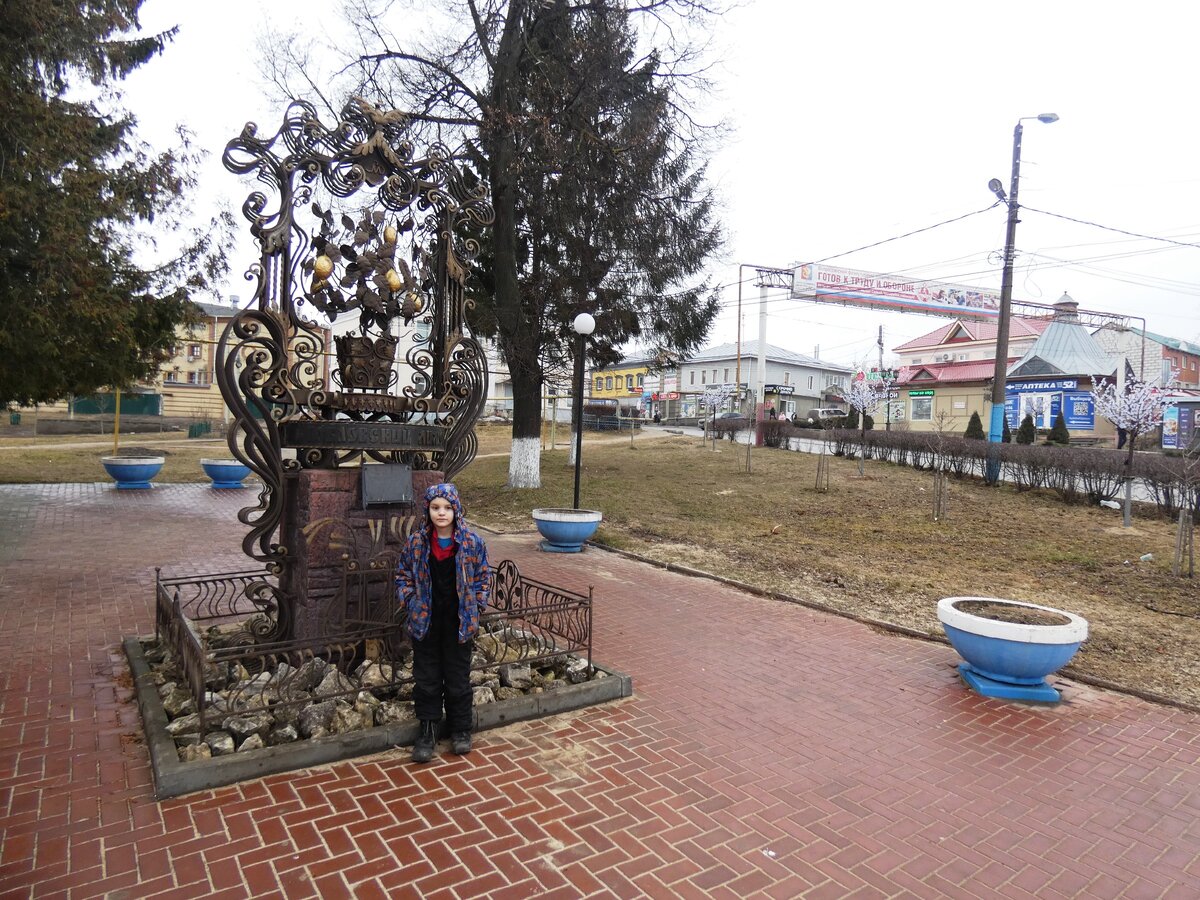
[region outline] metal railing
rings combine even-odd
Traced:
[[[174,656],[175,676],[189,692],[199,719],[195,728],[184,733],[204,735],[222,726],[230,716],[270,712],[277,723],[294,720],[302,707],[314,701],[355,700],[364,690],[377,699],[406,699],[411,696],[410,652],[405,632],[404,611],[393,603],[368,602],[372,586],[393,576],[391,570],[346,571],[346,615],[332,617],[338,625],[335,633],[321,638],[273,640],[279,632],[278,607],[273,601],[278,585],[257,571],[156,579],[156,630],[158,642]],[[579,595],[522,576],[514,562],[506,560],[491,568],[491,604],[480,620],[475,670],[491,669],[504,664],[548,665],[572,655],[586,659],[587,673],[592,673],[592,591]]]

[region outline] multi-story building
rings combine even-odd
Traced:
[[[597,400],[616,400],[618,406],[627,413],[634,410],[647,414],[651,414],[644,401],[649,400],[654,392],[648,390],[647,380],[651,378],[651,370],[661,365],[661,361],[653,358],[636,358],[623,361],[615,365],[592,370],[589,374],[590,398]]]
[[[838,389],[848,386],[853,370],[848,367],[824,361],[768,344],[765,348],[766,372],[762,401],[771,406],[781,415],[803,414],[810,408],[834,406],[846,407]],[[684,402],[683,416],[698,415],[698,410],[691,405],[710,387],[719,386],[731,392],[731,407],[748,413],[749,395],[757,376],[758,341],[742,343],[740,355],[736,344],[724,344],[705,349],[678,365],[678,391]]]
[[[231,415],[220,394],[216,376],[216,358],[217,344],[227,324],[239,310],[234,306],[196,302],[202,318],[194,325],[177,327],[174,355],[160,367],[155,377],[135,386],[122,394],[122,413],[127,414],[145,414],[213,422],[228,422]],[[113,413],[116,399],[109,390],[90,397],[81,397],[42,408],[47,413]],[[333,349],[330,329],[321,329],[327,352],[319,361],[317,375],[321,384],[328,385]]]
[[[894,348],[893,352],[898,355],[900,367],[933,366],[951,366],[956,364],[985,361],[994,362],[997,339],[997,322],[988,321],[956,319],[934,331]],[[1009,354],[1010,358],[1018,358],[1028,350],[1049,324],[1049,319],[1029,319],[1014,316],[1010,323]]]
[[[1142,381],[1157,382],[1163,386],[1186,389],[1200,387],[1200,345],[1190,342],[1136,329],[1107,326],[1096,331],[1093,335],[1097,342],[1108,354],[1126,362],[1126,370]]]

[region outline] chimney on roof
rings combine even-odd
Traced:
[[[1080,320],[1078,314],[1078,303],[1065,292],[1054,305],[1055,312],[1052,321],[1068,323],[1079,324]]]

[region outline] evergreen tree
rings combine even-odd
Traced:
[[[1002,443],[1012,443],[1013,437],[1008,421],[1007,414],[1003,419],[1002,439]]]
[[[965,439],[980,440],[986,440],[986,436],[983,430],[981,419],[978,412],[973,411],[964,435]],[[1007,431],[1007,422],[1005,426]]]
[[[1016,437],[1016,443],[1030,445],[1036,441],[1036,429],[1033,418],[1031,414],[1027,414],[1023,419],[1019,427]]]
[[[1052,428],[1048,438],[1049,442],[1065,446],[1070,444],[1070,433],[1066,426],[1064,417],[1061,410],[1056,417]]]
[[[149,36],[137,35],[140,0],[44,3],[39,0],[12,0],[0,18],[0,67],[6,88],[0,94],[0,403],[33,404],[127,384],[153,375],[172,350],[176,325],[195,314],[188,295],[224,269],[222,258],[209,253],[221,231],[210,226],[187,243],[174,259],[145,267],[134,262],[135,248],[150,241],[137,235],[137,227],[153,221],[156,236],[171,235],[181,217],[193,212],[180,198],[192,184],[188,151],[152,154],[134,139],[134,116],[113,106],[110,86],[163,51],[175,31]]]
[[[859,429],[859,412],[856,407],[851,406],[847,414],[841,427],[851,430]]]

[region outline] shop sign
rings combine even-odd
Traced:
[[[907,393],[909,397],[930,397],[934,396],[934,390],[911,390]]]
[[[1006,383],[1006,392],[1038,392],[1043,393],[1057,391],[1073,391],[1078,389],[1078,379],[1058,379],[1015,383]]]
[[[771,393],[782,396],[789,396],[794,394],[795,390],[793,385],[764,384],[764,393]]]

